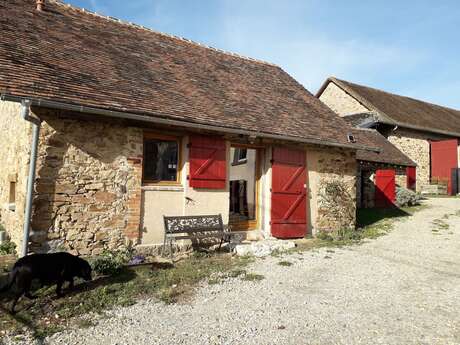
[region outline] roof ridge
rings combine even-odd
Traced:
[[[352,129],[360,130],[364,131],[375,132],[380,134],[382,133],[379,133],[376,129],[370,128],[356,127],[352,126]]]
[[[273,63],[263,60],[254,58],[236,53],[207,45],[196,41],[179,36],[155,30],[145,26],[110,16],[101,14],[94,11],[91,11],[85,8],[81,8],[68,3],[66,3],[61,0],[47,0],[61,6],[64,6],[83,13],[93,15],[100,18],[123,25],[138,29],[147,31],[156,34],[175,39],[207,49],[211,50],[227,55],[258,63],[276,67],[280,67]]]
[[[386,94],[398,97],[406,98],[414,101],[419,102],[425,103],[433,106],[438,107],[449,110],[455,111],[460,113],[460,110],[458,109],[453,108],[434,103],[425,100],[419,99],[409,96],[399,94],[392,92],[391,92],[374,87],[360,84],[337,78],[333,76],[332,75],[329,79],[340,82],[348,84],[352,84],[358,86],[358,87],[362,87],[374,90],[385,93]]]

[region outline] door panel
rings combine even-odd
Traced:
[[[226,186],[226,144],[223,138],[217,137],[193,135],[190,139],[189,145],[190,149],[189,153],[190,157],[190,165],[189,186],[195,188],[218,189],[224,189]]]
[[[416,190],[416,167],[407,167],[406,170],[406,188],[410,189],[414,191]]]
[[[395,172],[394,170],[377,170],[375,177],[375,206],[379,208],[384,208],[393,207],[395,203],[396,197]]]
[[[273,236],[279,238],[297,238],[304,237],[307,232],[307,203],[306,180],[307,173],[306,168],[306,155],[305,151],[286,148],[275,147],[273,150],[272,169],[271,218],[271,231]]]
[[[445,140],[441,141],[431,142],[431,175],[432,181],[437,181],[447,183],[448,194],[451,195],[453,194],[452,183],[452,169],[458,168],[458,155],[457,151],[458,141],[456,138],[451,140]]]

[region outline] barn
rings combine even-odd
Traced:
[[[433,193],[443,193],[453,195],[459,193],[458,181],[459,177],[459,165],[460,111],[411,98],[390,93],[380,90],[331,77],[326,80],[316,95],[320,100],[341,116],[345,117],[357,127],[374,128],[386,138],[401,151],[417,164],[416,173],[416,186],[418,192]]]

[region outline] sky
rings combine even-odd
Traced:
[[[76,6],[146,26],[155,30],[187,38],[214,47],[277,64],[299,81],[314,94],[328,76],[333,76],[361,84],[455,108],[460,110],[460,3],[456,0],[403,0],[339,0],[63,0]]]

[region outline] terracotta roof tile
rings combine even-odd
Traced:
[[[460,136],[460,111],[415,99],[390,93],[377,89],[353,83],[335,78],[329,78],[327,82],[332,81],[337,85],[349,93],[371,110],[376,112],[381,116],[381,121],[401,125],[414,126],[424,130],[448,134],[452,134]]]
[[[369,143],[373,146],[379,148],[380,152],[367,151],[363,150],[357,150],[357,160],[397,165],[408,166],[416,166],[416,164],[408,157],[376,130],[372,129],[355,128],[351,130],[353,134],[359,141],[365,141]]]
[[[44,12],[36,11],[33,0],[1,0],[0,5],[0,24],[2,36],[0,43],[0,92],[15,96],[26,96],[51,101],[133,113],[231,128],[348,144],[346,135],[350,126],[330,110],[279,67],[267,63],[206,47],[183,39],[152,31],[141,27],[100,16],[55,1],[47,0]]]

